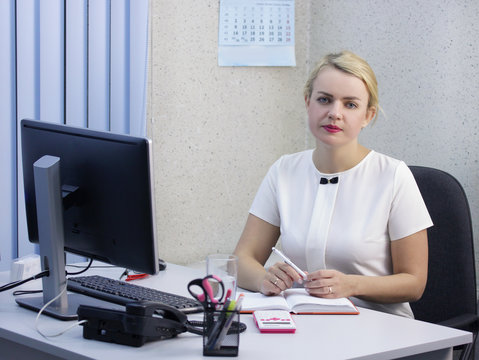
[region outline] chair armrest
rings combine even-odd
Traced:
[[[475,314],[467,313],[468,314],[463,314],[450,319],[445,320],[438,323],[438,325],[441,325],[467,331],[477,332],[479,325],[479,316]]]

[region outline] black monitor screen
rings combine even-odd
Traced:
[[[33,164],[45,155],[60,157],[60,174],[62,193],[76,189],[71,195],[63,200],[63,219],[66,251],[145,273],[154,274],[158,272],[158,257],[156,244],[151,156],[151,142],[145,138],[122,135],[32,120],[22,120],[21,126],[24,185],[27,221],[30,242],[38,242],[38,230],[33,168]]]

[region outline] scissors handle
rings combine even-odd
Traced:
[[[192,296],[202,303],[205,309],[214,309],[221,301],[224,295],[224,285],[222,281],[218,276],[214,275],[209,275],[201,279],[195,279],[191,281],[188,285],[188,290]],[[210,282],[212,280],[218,285],[221,290],[219,296],[215,296],[215,291],[212,286]],[[194,291],[195,287],[201,290],[199,291]],[[217,295],[218,295],[220,289],[217,289]]]
[[[223,299],[224,293],[224,285],[222,281],[218,276],[214,275],[208,275],[202,280],[203,288],[205,291],[211,302],[215,304],[215,305]],[[215,293],[213,289],[209,280],[212,279],[216,280],[216,283],[220,285],[221,290],[221,294],[219,296],[215,296]]]

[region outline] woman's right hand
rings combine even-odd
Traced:
[[[283,291],[292,287],[294,282],[302,283],[302,278],[292,267],[287,264],[283,262],[277,262],[272,266],[268,268],[261,282],[260,287],[260,292],[267,296],[273,295],[277,295]]]

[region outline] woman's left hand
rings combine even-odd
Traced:
[[[310,295],[325,298],[338,298],[351,296],[351,286],[348,282],[348,276],[336,270],[319,270],[314,272],[309,273],[307,279],[304,283],[304,287]]]

